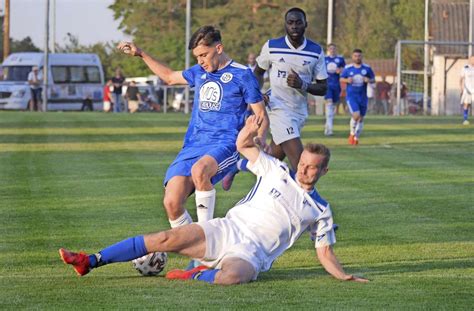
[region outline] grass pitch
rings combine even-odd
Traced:
[[[330,277],[317,262],[312,244],[306,236],[275,262],[271,271],[261,274],[258,281],[246,285],[225,287],[212,286],[199,282],[168,281],[162,277],[142,277],[127,263],[105,266],[82,278],[76,277],[72,269],[61,262],[57,252],[60,247],[94,252],[125,237],[169,228],[162,206],[163,189],[161,185],[165,170],[181,147],[188,120],[187,116],[179,114],[136,114],[0,112],[0,309],[266,309],[424,309],[469,310],[474,304],[474,205],[473,184],[474,126],[462,127],[459,117],[408,117],[402,118],[368,117],[360,145],[355,148],[347,145],[348,117],[338,117],[335,122],[335,137],[327,138],[322,135],[324,119],[311,117],[303,133],[304,140],[326,143],[332,150],[331,170],[319,183],[319,192],[331,203],[339,228],[335,250],[348,272],[364,275],[372,281],[368,284],[341,282]],[[239,174],[230,193],[218,190],[216,216],[221,216],[250,189],[253,179],[252,174]],[[171,254],[167,269],[185,266],[187,259]],[[192,197],[187,207],[195,218]]]

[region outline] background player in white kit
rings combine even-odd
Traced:
[[[327,75],[324,52],[320,45],[308,39],[304,35],[307,24],[305,12],[299,8],[290,8],[285,15],[285,25],[286,35],[282,37],[268,40],[263,46],[260,54],[257,58],[257,66],[254,71],[261,87],[264,75],[268,70],[271,90],[267,107],[267,111],[270,122],[270,128],[272,136],[271,146],[271,155],[281,160],[287,157],[293,170],[296,169],[303,147],[300,136],[308,114],[307,99],[307,94],[325,96],[327,89]],[[235,174],[240,170],[246,170],[246,160],[242,159],[237,165],[237,169],[227,174],[224,178],[222,184],[224,190],[229,190]]]
[[[170,230],[127,239],[108,247],[96,254],[74,253],[60,248],[60,255],[64,262],[72,265],[78,275],[86,275],[91,269],[110,263],[128,261],[152,252],[174,252],[198,259],[203,265],[188,271],[174,270],[167,273],[167,279],[194,279],[217,284],[233,284],[246,283],[256,279],[260,272],[269,270],[274,260],[290,247],[308,229],[314,237],[317,256],[324,268],[335,278],[348,281],[365,282],[369,280],[345,273],[333,251],[332,246],[335,242],[332,213],[328,203],[321,198],[314,187],[319,178],[327,173],[330,152],[324,145],[312,144],[307,145],[301,156],[296,175],[292,175],[286,164],[266,154],[254,144],[260,126],[255,116],[251,116],[247,120],[237,139],[237,148],[249,161],[249,169],[257,175],[257,182],[248,194],[230,210],[225,217],[179,227]]]
[[[472,109],[472,104],[474,101],[474,56],[471,56],[467,65],[464,66],[461,72],[460,86],[461,88],[461,104],[463,107],[463,125],[469,125],[468,117],[469,113],[469,105]]]

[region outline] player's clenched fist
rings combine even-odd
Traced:
[[[117,49],[126,54],[133,56],[141,56],[142,51],[132,42],[121,41],[117,46]]]

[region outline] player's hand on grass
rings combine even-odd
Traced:
[[[142,54],[142,50],[136,46],[133,42],[122,41],[117,45],[117,49],[121,51],[123,53],[132,56],[141,56]]]
[[[368,279],[356,276],[357,275],[348,275],[350,276],[346,276],[348,277],[343,280],[348,281],[352,281],[362,283],[368,283],[369,281]]]

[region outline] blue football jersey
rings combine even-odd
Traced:
[[[344,58],[341,56],[336,56],[332,57],[328,55],[326,57],[325,55],[326,70],[327,68],[328,77],[327,82],[329,86],[339,86],[340,81],[339,83],[340,73],[336,72],[337,68],[342,69],[346,66]]]
[[[353,63],[349,65],[347,65],[341,74],[341,78],[347,78],[352,77],[354,83],[350,84],[347,84],[347,96],[367,96],[367,83],[364,82],[364,77],[368,77],[370,80],[375,79],[375,75],[370,66],[366,64],[362,64],[359,68],[355,67]]]
[[[245,123],[245,119],[247,112],[247,104],[253,104],[263,100],[257,80],[249,68],[240,64],[231,61],[227,66],[215,72],[206,72],[200,65],[195,65],[186,70],[182,73],[189,85],[195,89],[195,93],[192,113],[188,128],[184,141],[184,147],[211,146],[218,144],[235,144],[238,133]]]

